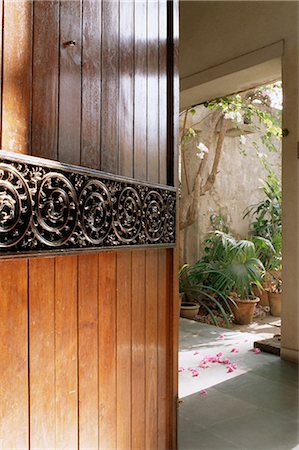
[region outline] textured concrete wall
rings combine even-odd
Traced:
[[[258,152],[267,155],[267,162],[281,179],[281,143],[276,140],[278,152],[270,152],[261,142],[259,133],[247,133],[245,145],[240,144],[240,137],[237,130],[230,128],[224,141],[218,172],[215,183],[211,191],[201,197],[198,204],[199,214],[199,221],[181,233],[181,260],[192,263],[199,259],[202,253],[202,242],[207,232],[211,230],[210,215],[220,213],[225,219],[233,235],[239,237],[246,237],[248,233],[250,218],[242,219],[245,208],[250,205],[257,203],[263,199],[262,180],[266,179],[267,173],[258,157],[255,143],[259,145]],[[197,136],[189,142],[185,151],[188,176],[191,186],[193,183],[200,160],[196,154],[196,145],[200,142],[206,143],[209,130],[209,117],[197,127]],[[197,108],[197,114],[188,120],[188,126],[192,126],[210,113],[204,106]],[[182,165],[181,179],[182,183],[182,199],[186,194],[186,182],[184,170]],[[213,148],[209,148],[209,167],[212,163],[214,154]],[[249,129],[244,125],[243,129],[246,134]]]

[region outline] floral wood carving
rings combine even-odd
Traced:
[[[174,246],[175,236],[176,189],[172,187],[151,184],[80,167],[61,164],[56,162],[2,151],[0,155],[0,257],[8,257],[81,252],[86,252],[117,247]]]

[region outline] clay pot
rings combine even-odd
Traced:
[[[279,293],[269,292],[269,296],[270,312],[271,315],[276,317],[280,317],[281,315],[281,293]]]
[[[267,290],[259,290],[257,286],[254,286],[253,288],[253,292],[256,297],[260,298],[259,306],[269,306],[269,299],[268,294],[269,294]]]
[[[193,320],[198,313],[199,311],[199,305],[195,303],[191,302],[182,302],[181,306],[180,315],[181,317]]]
[[[232,309],[235,319],[235,323],[242,325],[247,325],[251,323],[252,323],[254,313],[256,304],[260,301],[259,297],[254,299],[242,300],[234,299],[236,303],[236,306],[232,305],[231,304]]]

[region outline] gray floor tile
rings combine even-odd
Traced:
[[[240,448],[222,438],[219,438],[209,431],[200,427],[185,421],[183,418],[180,422],[179,435],[179,450],[213,450],[217,449],[226,450],[240,450]]]
[[[218,422],[222,421],[228,417],[232,418],[241,416],[256,411],[257,407],[256,406],[227,394],[217,391],[216,389],[210,388],[207,395],[204,396],[197,393],[184,398],[179,408],[179,416],[192,423],[193,428],[197,425],[204,427],[211,427]]]
[[[186,369],[180,376],[183,403],[179,407],[179,450],[292,450],[299,449],[299,406],[298,383],[298,367],[275,356],[264,353],[257,355],[251,351],[255,337],[239,332],[223,330],[212,326],[182,320],[181,325],[181,337],[180,350],[182,365]],[[220,351],[238,365],[235,373],[226,373],[226,368],[219,365],[200,372],[199,378],[193,378],[186,368],[196,366],[203,355],[208,354],[212,355]],[[207,388],[208,393],[205,397],[199,394],[200,389]],[[239,353],[231,354],[231,345],[238,347]]]
[[[220,384],[215,387],[216,390],[223,393],[229,394],[234,397],[250,403],[257,406],[280,414],[292,420],[298,420],[299,413],[298,396],[298,390],[292,386],[277,382],[259,376],[252,372],[249,372],[233,379]]]
[[[274,413],[261,409],[257,411],[238,418],[229,419],[217,424],[213,428],[213,433],[221,439],[230,440],[240,449],[249,450],[290,450],[296,448],[299,443],[299,435],[298,424],[289,421]]]
[[[274,362],[270,362],[258,367],[252,369],[255,374],[263,377],[269,380],[293,386],[298,388],[299,368],[296,364],[278,359]]]

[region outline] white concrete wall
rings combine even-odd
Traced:
[[[298,361],[299,349],[299,206],[299,164],[297,156],[297,143],[299,139],[299,48],[298,41],[299,3],[283,1],[272,2],[256,1],[215,2],[211,1],[204,2],[196,1],[192,2],[182,1],[180,21],[180,66],[182,82],[182,99],[184,95],[184,89],[192,89],[192,82],[195,88],[198,79],[205,77],[205,82],[218,80],[221,85],[221,78],[240,71],[240,60],[250,61],[250,66],[260,65],[263,61],[272,60],[278,56],[271,53],[272,44],[283,41],[282,70],[284,93],[284,108],[283,127],[289,129],[289,136],[283,139],[283,148],[282,152],[283,164],[283,279],[282,336],[282,358]],[[211,94],[207,89],[205,93],[208,100]],[[228,92],[221,92],[221,96]]]
[[[207,232],[211,230],[210,216],[214,213],[223,215],[232,234],[237,237],[247,238],[251,218],[243,219],[243,212],[248,205],[256,204],[265,198],[262,187],[262,180],[266,180],[267,172],[256,154],[255,142],[258,146],[258,150],[267,156],[267,163],[277,174],[281,179],[281,143],[276,139],[277,152],[270,152],[266,147],[262,145],[259,133],[247,133],[245,145],[240,144],[240,137],[229,131],[223,145],[218,171],[214,185],[210,192],[201,197],[198,204],[199,220],[185,231],[181,231],[181,261],[194,264],[202,255],[202,244]],[[197,109],[197,113],[188,120],[188,127],[200,121],[200,128],[196,137],[189,141],[185,149],[186,162],[188,177],[192,185],[200,162],[196,154],[196,145],[200,142],[206,143],[209,132],[209,117],[202,121],[211,112],[202,106]],[[187,195],[184,168],[181,166],[182,198]],[[214,149],[210,147],[209,156],[210,167],[214,156]],[[208,169],[204,175],[205,180],[208,174]],[[243,127],[244,131],[248,131],[249,127]],[[183,120],[182,116],[181,125]]]

